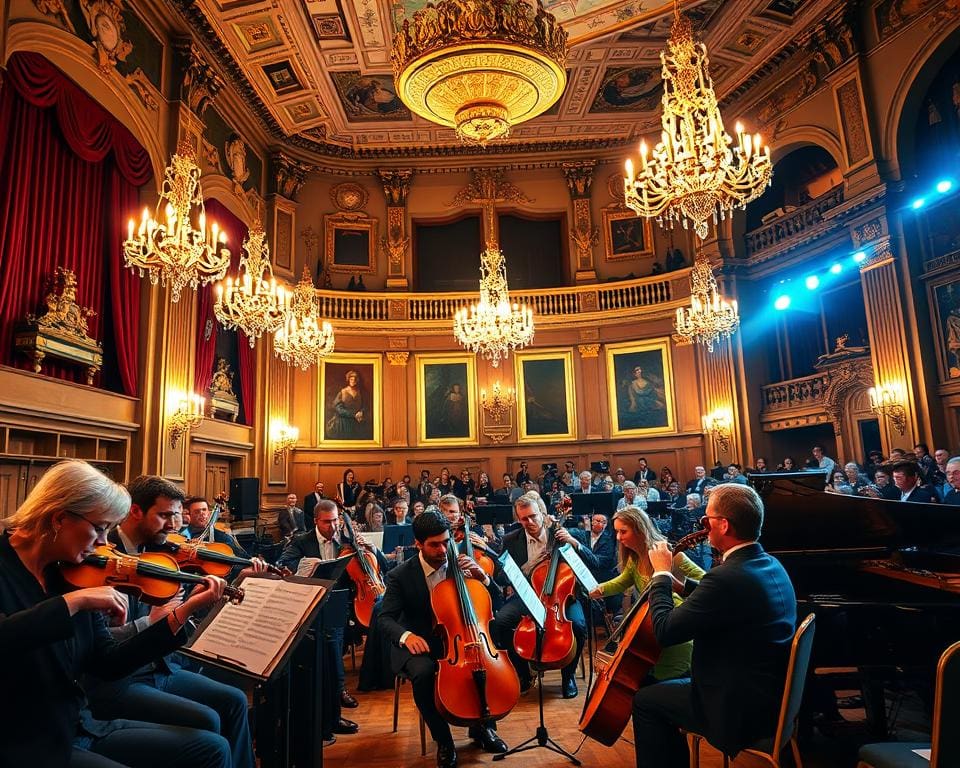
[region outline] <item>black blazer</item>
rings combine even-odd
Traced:
[[[692,700],[695,714],[703,721],[703,733],[712,745],[731,755],[761,739],[771,737],[775,730],[780,707],[790,647],[796,625],[796,597],[791,583],[780,562],[764,552],[758,542],[733,553],[721,566],[711,569],[682,604],[674,608],[671,581],[662,577],[655,578],[650,592],[651,615],[657,639],[662,648],[694,639],[692,662]]]
[[[528,554],[527,545],[527,537],[525,529],[521,526],[505,535],[502,540],[501,551],[508,551],[518,566],[522,568],[527,561]],[[577,549],[577,553],[592,572],[598,565],[597,557],[584,540],[584,531],[577,529],[569,529],[572,535],[580,542],[581,546]],[[551,552],[555,541],[555,528],[550,526],[547,530],[547,550]],[[502,573],[502,569],[498,567],[496,578],[501,585],[507,586],[506,578]]]
[[[316,492],[313,492],[304,497],[302,508],[306,523],[307,522],[312,522],[314,517],[314,508],[319,500],[325,498],[322,494],[318,499]]]
[[[594,546],[590,547],[590,532],[584,532],[584,548],[589,550],[595,555],[598,565],[590,570],[598,581],[606,581],[616,576],[617,552],[616,542],[608,527],[601,535]]]
[[[916,503],[934,503],[937,501],[934,497],[930,490],[917,484],[912,491],[909,496],[905,501]],[[896,496],[896,500],[900,500],[900,495]]]
[[[960,491],[956,490],[951,487],[951,490],[945,494],[944,498],[943,503],[949,505],[960,505]]]
[[[0,759],[2,768],[36,765],[64,766],[69,763],[73,740],[79,731],[95,736],[107,735],[112,729],[111,723],[93,719],[85,705],[85,694],[78,681],[82,673],[93,671],[100,675],[117,679],[129,674],[148,661],[180,646],[188,639],[184,630],[173,636],[166,621],[162,621],[120,643],[110,633],[100,613],[82,611],[70,617],[65,600],[57,594],[47,594],[22,563],[10,544],[6,534],[0,537],[0,652],[4,659],[4,695],[0,697]]]

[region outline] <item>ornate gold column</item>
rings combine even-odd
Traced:
[[[732,462],[743,463],[742,439],[740,425],[740,411],[737,393],[737,378],[734,363],[734,348],[729,339],[723,339],[715,343],[713,352],[709,352],[704,345],[695,344],[697,362],[704,435],[705,466],[709,469],[715,461],[722,461],[725,465]]]
[[[905,428],[903,435],[885,415],[879,416],[884,451],[897,446],[911,448],[919,437],[914,387],[915,383],[910,364],[909,340],[915,338],[906,324],[900,278],[889,236],[885,236],[872,245],[873,255],[861,265],[861,278],[875,386],[890,388],[900,394],[905,418]]]
[[[294,261],[297,200],[298,195],[306,179],[310,166],[292,159],[278,151],[270,155],[270,166],[269,189],[267,200],[267,219],[265,223],[269,240],[271,258],[275,275],[294,282],[297,271]],[[312,271],[314,266],[308,262],[308,266]]]
[[[268,488],[263,489],[265,493],[270,491],[269,486],[287,486],[292,455],[292,451],[277,452],[274,442],[278,427],[282,425],[293,426],[301,429],[301,425],[292,423],[292,415],[290,406],[292,377],[291,367],[275,359],[273,352],[273,338],[266,334],[261,340],[258,352],[272,363],[258,366],[259,372],[257,387],[257,392],[262,393],[258,398],[264,405],[265,410],[260,442],[263,452],[259,464],[261,468],[260,476],[266,478]]]
[[[409,283],[407,275],[407,256],[410,240],[407,230],[407,199],[413,176],[413,169],[377,169],[376,173],[382,184],[387,204],[387,237],[381,240],[381,249],[388,259],[388,266],[386,286],[387,290],[405,291],[409,289]]]
[[[595,398],[577,398],[578,409],[582,409],[582,418],[579,423],[583,426],[582,439],[602,439],[609,429],[603,428],[607,419],[606,390],[599,354],[601,345],[599,341],[589,340],[577,346],[580,358],[581,386],[580,391],[598,393]]]
[[[596,160],[563,163],[561,167],[567,182],[573,206],[573,225],[571,229],[571,236],[575,249],[575,279],[577,283],[596,281],[597,276],[595,268],[593,248],[599,241],[599,229],[593,225],[592,218],[590,192]]]
[[[408,363],[409,359],[408,342],[406,338],[392,338],[388,339],[387,364],[384,368],[384,447],[405,447],[409,446],[408,435],[416,432],[416,424],[408,425],[408,418],[415,418],[416,409],[408,407],[411,401],[408,397]]]

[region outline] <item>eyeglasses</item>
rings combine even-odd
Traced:
[[[705,515],[700,518],[700,524],[703,529],[709,530],[710,526],[711,525],[709,521],[713,519],[720,519],[729,520],[730,518],[723,516],[713,516]]]
[[[97,538],[105,538],[108,533],[114,528],[115,524],[111,523],[104,526],[98,526],[88,519],[85,515],[69,510],[63,510],[68,514],[84,521],[89,524],[95,533]]]

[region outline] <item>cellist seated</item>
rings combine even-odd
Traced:
[[[447,577],[447,552],[450,535],[449,523],[440,513],[428,511],[416,517],[412,524],[415,543],[420,555],[404,562],[388,573],[379,619],[379,627],[392,644],[391,663],[395,673],[402,673],[411,680],[415,703],[438,746],[437,757],[438,768],[452,768],[457,765],[457,756],[450,728],[437,709],[434,693],[438,659],[443,657],[442,643],[434,631],[434,616],[431,605],[430,595],[434,587]],[[497,735],[493,720],[470,728],[470,734],[487,752],[502,753],[507,751],[507,745]],[[460,554],[459,563],[466,576],[481,580],[493,594],[499,589],[474,561]]]

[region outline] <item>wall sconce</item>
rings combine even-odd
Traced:
[[[299,430],[297,427],[281,422],[272,425],[271,432],[271,438],[274,445],[274,453],[273,451],[274,464],[280,464],[282,458],[285,452],[292,450],[296,445],[299,439]]]
[[[205,399],[192,392],[188,394],[181,393],[177,408],[168,418],[168,430],[170,438],[170,446],[175,449],[178,445],[181,438],[188,432],[202,423],[204,417]]]
[[[901,436],[905,433],[906,423],[906,413],[903,404],[902,387],[898,384],[888,384],[878,387],[870,387],[868,393],[872,411],[879,416],[886,416]]]
[[[502,392],[500,383],[498,380],[494,385],[492,392],[492,396],[488,400],[486,391],[482,389],[480,395],[480,404],[487,414],[494,422],[498,424],[502,423],[503,418],[515,404],[514,388],[508,388],[505,394]]]
[[[719,408],[708,414],[703,416],[703,427],[705,432],[713,435],[721,451],[728,451],[730,447],[730,442],[732,427],[732,411],[728,408]]]

